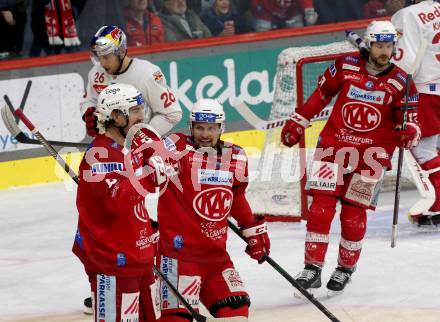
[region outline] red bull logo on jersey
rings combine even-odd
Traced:
[[[440,5],[435,5],[434,7],[435,9],[431,11],[427,12],[421,12],[417,14],[418,17],[423,24],[429,23],[435,20],[440,19]]]
[[[203,218],[210,221],[220,221],[224,219],[229,213],[232,206],[233,196],[231,191],[225,188],[210,188],[202,191],[197,194],[193,201],[193,207],[197,214]]]
[[[342,118],[345,126],[350,129],[360,132],[366,132],[371,131],[375,129],[380,125],[381,119],[381,114],[379,110],[373,106],[368,104],[357,102],[347,102],[342,108]]]

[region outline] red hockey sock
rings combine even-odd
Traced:
[[[361,253],[362,243],[366,230],[366,210],[360,207],[346,203],[342,203],[340,218],[341,222],[341,238],[339,248],[338,264],[341,266],[350,268],[355,267]]]
[[[312,264],[323,265],[328,246],[329,232],[331,224],[335,214],[336,204],[338,200],[336,196],[322,195],[314,195],[313,200],[307,220],[307,233],[305,243],[305,264]]]

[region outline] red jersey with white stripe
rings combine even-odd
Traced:
[[[86,152],[79,169],[79,181],[77,195],[77,206],[79,214],[77,231],[73,248],[73,252],[78,256],[85,266],[86,271],[118,276],[139,276],[148,273],[153,262],[154,252],[151,223],[148,212],[144,205],[145,190],[141,189],[134,173],[128,175],[127,167],[128,161],[124,161],[124,156],[121,146],[109,138],[103,135],[97,135]],[[142,187],[151,192],[155,191],[154,179],[150,184],[144,183]],[[143,160],[137,156],[133,156],[133,172],[140,168],[142,164],[136,164],[137,160]]]
[[[165,145],[170,152],[171,176],[167,187],[160,196],[158,206],[158,215],[160,234],[160,248],[163,255],[183,260],[202,263],[221,262],[229,259],[226,249],[227,232],[228,228],[227,219],[230,215],[237,219],[239,226],[253,222],[253,216],[249,205],[245,197],[245,190],[247,186],[248,164],[246,155],[243,149],[236,145],[221,141],[217,145],[214,154],[203,153],[196,149],[192,137],[180,133],[170,135],[164,139]]]
[[[304,105],[296,110],[300,114],[309,119],[319,112],[337,95],[331,114],[319,137],[318,146],[324,148],[333,147],[337,150],[344,147],[354,147],[359,153],[359,165],[364,164],[363,152],[370,147],[381,147],[386,152],[376,156],[378,162],[387,168],[391,167],[390,159],[397,143],[394,127],[402,123],[402,114],[401,110],[405,103],[405,91],[406,73],[398,67],[392,64],[388,69],[377,75],[370,75],[366,68],[367,60],[359,55],[346,55],[337,59],[325,72],[321,77],[317,88]],[[409,95],[409,105],[412,109],[409,121],[415,121],[418,94],[415,85],[411,81]]]

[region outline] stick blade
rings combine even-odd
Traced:
[[[1,116],[4,123],[6,127],[13,137],[15,137],[22,133],[15,120],[13,113],[7,105],[6,105],[1,108]]]

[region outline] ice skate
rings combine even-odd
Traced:
[[[328,280],[327,287],[328,291],[327,296],[330,297],[340,294],[343,292],[347,284],[351,282],[351,276],[354,271],[354,269],[347,268],[343,267],[337,267],[333,273],[332,274],[329,281]]]
[[[91,315],[93,314],[92,299],[91,297],[87,297],[89,298],[85,298],[84,301],[83,313],[87,315]]]
[[[295,281],[301,286],[312,294],[317,289],[321,287],[321,273],[322,267],[318,265],[306,264],[303,271],[299,273],[299,274],[295,276]],[[302,293],[297,290],[293,293],[296,298],[303,298]]]

